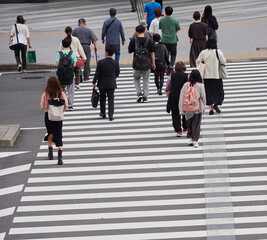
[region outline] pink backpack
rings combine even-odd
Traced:
[[[195,87],[198,83],[197,82],[194,86],[190,86],[190,84],[191,83],[187,82],[188,87],[185,92],[183,102],[183,107],[184,111],[194,112],[198,110],[200,105],[199,102],[199,95]]]

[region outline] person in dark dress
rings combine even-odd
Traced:
[[[188,130],[186,122],[185,116],[180,116],[179,108],[179,104],[180,92],[183,86],[188,80],[188,76],[185,72],[186,68],[185,64],[181,61],[180,61],[176,63],[175,68],[175,73],[172,74],[169,78],[166,84],[166,88],[165,90],[166,94],[168,97],[167,110],[171,111],[172,115],[172,122],[174,129],[177,134],[177,138],[182,136],[181,120],[182,117],[182,123],[183,131],[187,131]]]
[[[200,53],[200,52],[206,48],[206,42],[208,39],[208,29],[207,24],[200,21],[200,14],[197,10],[195,13],[194,11],[193,17],[195,20],[195,22],[191,24],[189,28],[188,35],[190,39],[190,43],[191,45],[189,59],[190,57],[190,67],[196,67],[196,60]]]
[[[209,5],[207,5],[204,10],[203,17],[202,15],[201,22],[208,24],[208,37],[209,39],[212,38],[216,39],[217,42],[217,37],[216,30],[217,30],[219,26],[217,20],[215,16],[213,16],[212,11],[212,7]]]

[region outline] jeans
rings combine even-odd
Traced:
[[[150,69],[146,70],[135,70],[134,68],[133,72],[134,82],[137,94],[137,96],[142,96],[142,95],[147,98],[149,94],[149,85],[150,73]],[[143,78],[143,90],[141,87],[140,80],[142,76]]]
[[[74,102],[75,85],[75,80],[74,79],[71,85],[63,85],[62,87],[66,95],[67,95],[68,103],[69,106],[73,106]]]
[[[14,50],[16,62],[17,62],[17,66],[22,64],[23,71],[24,70],[26,70],[26,57],[27,49],[27,45],[24,45],[24,47]],[[21,59],[20,56],[20,51],[21,53]],[[21,60],[22,57],[22,62]]]
[[[90,45],[86,44],[82,44],[83,49],[85,53],[87,59],[85,63],[84,64],[84,70],[83,75],[84,73],[84,78],[85,80],[89,79],[89,76],[91,72],[90,66],[91,52]]]
[[[114,47],[115,51],[115,61],[119,62],[120,58],[120,44],[113,44],[115,45],[111,45]]]
[[[177,52],[177,43],[172,44],[164,43],[167,48],[168,52],[169,52],[171,57],[170,66],[174,66],[176,58]]]

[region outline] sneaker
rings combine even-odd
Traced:
[[[68,111],[73,111],[75,109],[71,106],[69,106],[68,109]]]
[[[147,103],[147,97],[143,97],[143,102],[146,103]]]
[[[105,119],[106,118],[106,114],[101,113],[99,114],[101,118]]]
[[[219,106],[215,104],[213,107],[213,108],[217,113],[221,113],[221,110],[217,107]]]
[[[182,132],[180,131],[177,132],[177,137],[181,137],[182,136]]]
[[[193,144],[194,146],[194,148],[198,148],[199,146],[198,142],[195,141]]]
[[[212,110],[210,110],[209,115],[213,115],[214,113],[214,111]]]
[[[182,132],[187,132],[188,130],[188,128],[186,128],[182,130],[184,131]]]
[[[193,146],[193,141],[194,140],[190,139],[188,144],[189,146]]]
[[[76,89],[80,89],[80,87],[77,83],[75,86]]]
[[[137,98],[137,102],[141,102],[142,100],[142,96],[138,96]]]
[[[20,72],[22,69],[22,67],[19,63],[17,70]]]
[[[22,70],[23,74],[24,73],[28,72],[26,70]]]

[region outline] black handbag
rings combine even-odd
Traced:
[[[91,99],[92,107],[97,108],[99,100],[100,95],[96,89],[94,88],[93,87]]]

